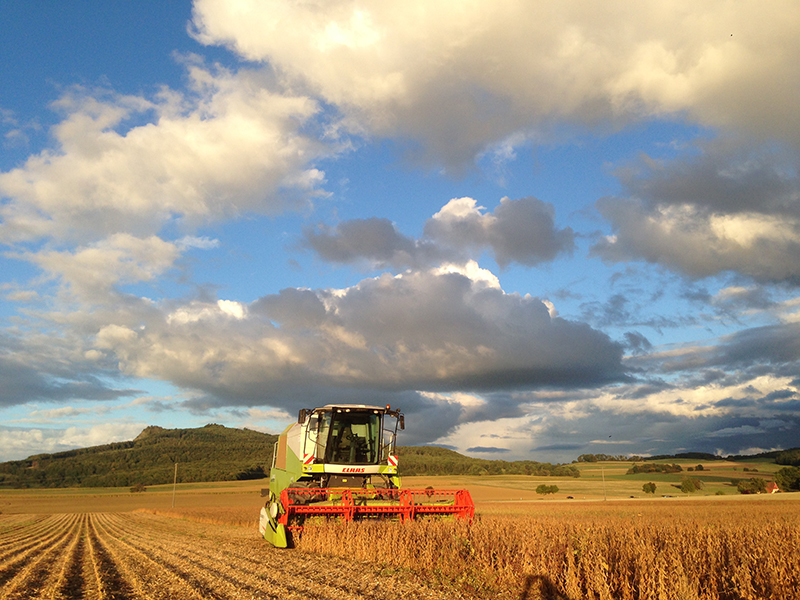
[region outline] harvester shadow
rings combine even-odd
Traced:
[[[569,597],[559,592],[558,588],[548,577],[541,575],[530,575],[525,578],[525,583],[521,594],[518,600],[571,600]]]

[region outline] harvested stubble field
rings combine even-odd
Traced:
[[[0,515],[0,598],[25,600],[33,598],[141,599],[201,600],[234,598],[287,599],[395,600],[401,598],[444,600],[454,597],[446,592],[434,590],[413,578],[379,574],[373,569],[335,558],[322,561],[314,555],[268,548],[252,529],[221,524],[211,525],[138,512],[44,515]]]
[[[21,505],[7,507],[20,514],[0,514],[0,598],[294,598],[337,599],[424,598],[520,600],[549,599],[571,600],[598,599],[696,600],[795,599],[800,588],[800,498],[788,494],[770,497],[690,498],[602,501],[479,502],[479,516],[470,527],[460,522],[370,523],[308,527],[296,550],[274,550],[256,536],[255,527],[259,502],[254,489],[242,502],[242,487],[236,495],[216,494],[215,506],[180,498],[178,509],[162,508],[170,496],[140,498],[145,510],[113,513],[105,512],[26,514]]]

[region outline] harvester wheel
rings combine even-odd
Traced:
[[[271,519],[276,521],[281,511],[280,510],[281,506],[280,499],[270,490],[266,506],[268,513]]]

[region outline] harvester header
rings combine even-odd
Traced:
[[[396,448],[397,431],[405,428],[403,412],[389,407],[349,404],[337,404],[299,411],[298,420],[283,431],[276,442],[270,474],[270,488],[261,492],[268,499],[261,511],[259,530],[266,540],[277,547],[287,547],[292,542],[292,533],[298,534],[310,518],[346,521],[370,518],[392,519],[406,521],[425,516],[453,516],[471,520],[474,515],[474,504],[467,490],[401,489]]]

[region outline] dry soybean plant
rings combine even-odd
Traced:
[[[800,586],[800,520],[797,501],[773,503],[759,502],[676,504],[650,503],[582,514],[571,507],[571,513],[524,515],[484,515],[471,525],[455,521],[422,521],[404,524],[370,522],[324,527],[307,527],[297,546],[302,550],[380,562],[392,569],[405,569],[442,584],[456,583],[468,596],[533,600],[537,598],[569,599],[674,600],[794,599]]]

